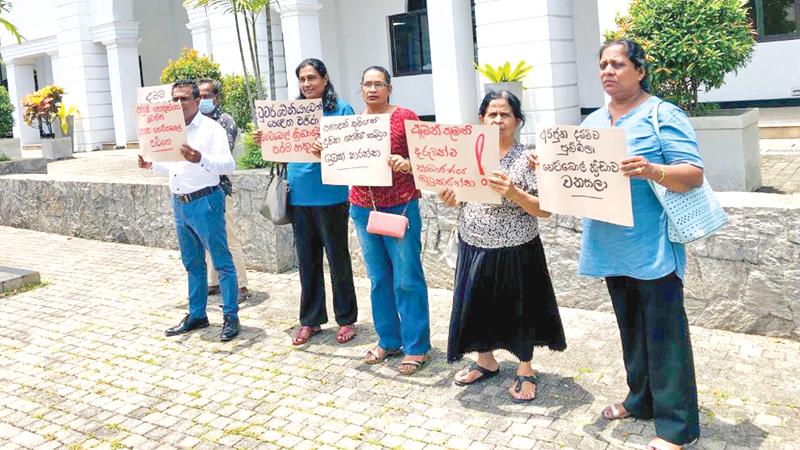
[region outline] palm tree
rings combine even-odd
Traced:
[[[16,38],[17,43],[21,43],[24,38],[19,32],[15,25],[10,22],[4,18],[0,17],[0,23],[12,36]],[[0,14],[9,12],[11,7],[11,0],[0,0]]]
[[[249,79],[244,50],[241,38],[241,32],[239,20],[239,13],[244,11],[244,7],[248,5],[249,0],[184,0],[184,4],[188,6],[197,8],[202,7],[206,8],[210,6],[214,6],[223,8],[225,12],[233,14],[234,18],[237,39],[241,60],[244,79],[244,83],[246,94],[249,100],[248,104],[253,122],[256,122],[255,110],[253,104],[253,98],[250,91]]]

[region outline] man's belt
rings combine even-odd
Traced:
[[[178,201],[182,203],[188,203],[208,195],[215,191],[219,186],[210,186],[188,194],[173,194]]]

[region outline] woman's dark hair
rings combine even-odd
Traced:
[[[328,77],[325,89],[322,95],[323,109],[324,111],[329,112],[336,110],[338,96],[335,91],[334,87],[329,77]],[[314,68],[322,78],[325,78],[328,74],[327,68],[321,60],[313,58],[309,58],[302,61],[297,67],[295,72],[298,79],[300,70],[306,66],[310,66]],[[300,99],[305,99],[305,97],[301,90],[298,97]]]
[[[384,67],[375,65],[376,66],[371,66],[366,68],[362,73],[362,77],[361,79],[363,83],[364,76],[367,72],[372,71],[372,70],[380,72],[384,75],[385,79],[385,81],[389,86],[391,83],[391,76],[388,70]]]
[[[506,90],[502,90],[498,91],[490,91],[486,94],[481,103],[479,109],[479,115],[484,117],[491,101],[499,99],[504,99],[511,108],[515,118],[521,121],[521,125],[524,125],[526,119],[521,107],[521,102],[516,95]]]
[[[640,86],[642,90],[649,93],[650,89],[649,77],[650,75],[649,66],[646,59],[646,55],[643,48],[638,44],[632,40],[628,39],[619,39],[607,42],[601,46],[598,54],[598,58],[602,58],[602,54],[607,48],[618,45],[622,46],[627,53],[627,57],[633,64],[636,69],[642,68],[646,74],[640,82]]]

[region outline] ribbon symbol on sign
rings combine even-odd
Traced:
[[[479,173],[482,177],[485,173],[482,164],[482,156],[484,149],[484,145],[485,137],[483,133],[480,133],[476,139],[475,146],[475,154],[477,162]]]

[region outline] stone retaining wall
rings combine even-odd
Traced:
[[[719,197],[729,215],[730,224],[716,235],[689,245],[686,287],[686,305],[691,324],[733,331],[800,339],[800,196],[752,193],[720,193]],[[11,175],[0,178],[0,224],[86,238],[168,248],[177,248],[168,188],[163,182],[143,183],[117,183],[78,181],[60,181],[37,175]],[[258,210],[263,200],[268,175],[261,170],[234,174],[235,227],[244,244],[248,267],[269,272],[285,271],[296,266],[291,226],[276,227],[261,217]],[[580,221],[568,216],[556,216],[540,222],[540,229],[559,303],[563,306],[602,311],[612,311],[603,280],[576,276],[581,230]],[[455,220],[456,209],[443,206],[429,195],[422,199],[424,263],[429,287],[452,288],[453,271],[447,267],[441,256]],[[366,276],[357,240],[351,223],[350,239],[354,268],[357,275]]]
[[[729,224],[717,234],[687,246],[686,307],[691,325],[800,340],[800,196],[754,193],[719,193],[719,198],[729,216]],[[578,276],[577,268],[582,230],[580,220],[569,216],[555,216],[540,221],[540,230],[554,286],[560,306],[611,312],[610,300],[603,280]],[[429,287],[452,289],[453,273],[441,257],[455,219],[455,209],[445,207],[427,195],[422,201],[424,254],[423,261]],[[366,276],[358,249],[357,240],[351,226],[351,246],[356,274]]]
[[[118,183],[83,181],[62,181],[43,176],[14,175],[0,178],[0,225],[10,226],[85,238],[157,247],[178,249],[168,186],[162,178],[146,183]],[[269,176],[262,171],[250,171],[245,174],[233,175],[235,187],[234,204],[235,228],[243,243],[248,267],[262,271],[277,272],[288,270],[296,266],[291,227],[276,227],[257,213],[265,194],[265,189]]]

